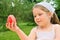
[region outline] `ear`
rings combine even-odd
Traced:
[[[53,14],[54,13],[48,12],[48,17],[51,18]]]

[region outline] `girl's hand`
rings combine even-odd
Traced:
[[[11,30],[14,31],[16,31],[18,29],[16,21],[16,19],[13,15],[9,15],[7,19],[6,27]]]

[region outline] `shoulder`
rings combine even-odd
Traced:
[[[58,40],[59,39],[60,40],[60,26],[59,24],[55,24],[55,30],[56,40]]]
[[[33,34],[35,37],[36,33],[36,28],[38,27],[33,27],[31,31],[30,32],[29,36],[30,38]]]
[[[60,25],[58,24],[56,24],[54,25],[55,31],[57,34],[60,34]]]
[[[37,31],[37,27],[33,27],[31,31],[32,32],[36,32]]]
[[[54,24],[54,28],[56,29],[60,29],[60,25],[58,24]]]

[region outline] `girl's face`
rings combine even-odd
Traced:
[[[49,21],[50,23],[50,19],[48,13],[38,8],[34,8],[33,11],[34,20],[37,25],[42,26],[46,25]]]

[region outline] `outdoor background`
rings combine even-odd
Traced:
[[[60,0],[0,0],[0,40],[20,40],[18,36],[15,32],[13,32],[6,28],[6,26],[5,26],[8,15],[12,14],[16,17],[17,23],[20,29],[21,28],[23,30],[26,35],[28,35],[29,34],[31,29],[35,26],[36,26],[36,25],[33,19],[32,11],[33,5],[39,2],[44,1],[51,3],[55,8],[56,10],[56,12],[60,20]]]

